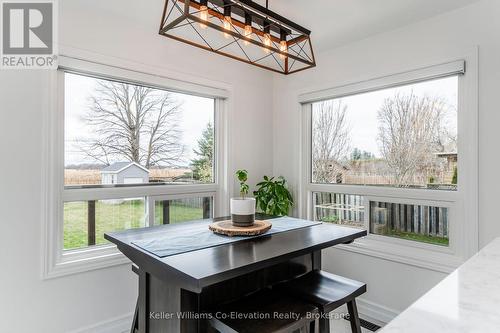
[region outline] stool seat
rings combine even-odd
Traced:
[[[322,314],[328,313],[346,303],[349,313],[349,320],[351,324],[351,329],[353,333],[361,333],[361,328],[356,303],[356,297],[366,292],[366,284],[340,276],[319,270],[314,270],[295,279],[280,284],[274,287],[276,290],[293,295],[317,306]],[[319,329],[320,333],[330,333],[330,324],[329,319],[322,316],[319,320]]]
[[[330,312],[349,301],[366,292],[366,284],[361,282],[319,270],[314,270],[300,277],[287,282],[280,286],[280,290],[286,290],[295,295],[319,307],[322,312]]]
[[[223,305],[212,311],[213,318],[209,320],[210,326],[220,332],[225,333],[280,333],[293,332],[299,329],[306,328],[307,331],[316,318],[318,313],[318,307],[301,301],[286,294],[268,289],[264,289],[232,302]]]

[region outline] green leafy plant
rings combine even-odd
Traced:
[[[253,192],[256,199],[257,208],[261,210],[264,213],[277,216],[283,216],[288,214],[289,210],[293,205],[293,198],[286,186],[286,180],[281,176],[276,179],[272,177],[263,176],[264,181],[257,183],[257,190]]]
[[[247,170],[237,170],[236,172],[236,176],[238,180],[240,183],[240,195],[243,199],[247,194],[248,196],[249,189],[249,185],[245,183],[248,179],[248,174]]]

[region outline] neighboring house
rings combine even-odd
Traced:
[[[436,153],[436,156],[439,158],[446,158],[447,162],[447,168],[448,170],[452,170],[456,165],[457,167],[458,156],[457,152],[442,152],[440,153]]]
[[[345,163],[331,159],[323,160],[317,163],[322,166],[320,168],[321,173],[327,173],[327,175],[320,176],[314,173],[314,178],[317,179],[317,177],[326,177],[319,182],[336,183],[343,183],[345,180],[345,175],[349,170],[350,166]],[[327,177],[330,179],[326,179]]]
[[[138,164],[134,162],[117,162],[101,170],[101,184],[126,184],[149,183],[149,170]]]

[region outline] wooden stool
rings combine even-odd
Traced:
[[[224,304],[219,308],[212,312],[213,318],[208,321],[211,328],[223,333],[291,333],[298,330],[304,331],[307,333],[315,331],[316,318],[318,315],[318,308],[315,306],[279,292],[267,289],[254,293],[232,302]],[[253,318],[242,316],[255,314]],[[275,314],[280,314],[284,317],[279,317]],[[242,315],[239,319],[236,315]],[[295,314],[296,318],[290,315]]]
[[[313,304],[319,308],[321,315],[319,322],[319,329],[320,333],[330,333],[330,323],[327,314],[344,304],[347,304],[350,319],[351,328],[353,333],[360,333],[361,329],[356,304],[355,298],[360,295],[366,292],[366,284],[353,280],[319,270],[314,270],[300,277],[280,284],[273,288],[282,292],[291,294]]]

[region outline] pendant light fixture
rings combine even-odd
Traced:
[[[210,51],[266,69],[285,74],[289,74],[312,67],[316,65],[310,37],[310,31],[270,10],[266,0],[266,8],[250,0],[166,0],[160,27],[159,34]]]

